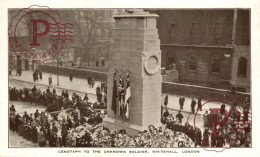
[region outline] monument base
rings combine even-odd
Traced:
[[[138,134],[138,132],[146,130],[148,130],[148,126],[150,125],[154,125],[157,128],[163,125],[162,123],[152,124],[150,124],[146,126],[140,126],[118,120],[112,118],[106,117],[103,121],[104,127],[109,129],[112,130],[116,129],[120,130],[121,129],[125,129],[127,133],[128,134],[132,136],[134,136]]]

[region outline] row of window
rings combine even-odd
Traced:
[[[198,22],[192,22],[190,26],[190,35],[191,43],[194,44],[198,43],[199,41],[199,26]],[[221,22],[217,22],[215,23],[214,24],[214,42],[216,43],[220,43],[222,39],[223,31],[223,24]],[[169,36],[170,36],[170,40],[174,42],[175,41],[176,41],[177,34],[177,30],[176,27],[177,27],[176,23],[172,22],[171,24],[170,22],[170,28],[169,26],[170,31]]]
[[[247,71],[247,59],[245,57],[241,57],[239,58],[238,67],[238,71],[237,75],[242,77],[246,77]],[[214,73],[220,73],[221,61],[218,57],[214,57],[212,60],[211,65],[211,72]],[[188,70],[195,71],[197,70],[197,63],[195,57],[193,57],[193,56],[189,58],[188,66]]]

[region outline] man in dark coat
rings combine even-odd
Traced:
[[[34,114],[35,119],[37,119],[37,118],[40,114],[38,110],[38,108]]]
[[[182,123],[183,116],[180,110],[179,112],[176,116],[176,120],[177,118],[179,122]]]
[[[215,134],[217,133],[215,133],[211,135],[211,147],[216,147],[217,141],[217,137],[219,137]]]
[[[85,100],[87,104],[89,99],[87,94],[87,93],[86,93],[83,99],[84,102]]]
[[[49,92],[50,94],[50,90],[49,86],[46,90],[47,95]]]
[[[105,84],[104,82],[101,82],[101,92],[104,92],[104,88]]]
[[[96,89],[96,93],[97,97],[98,95],[101,91],[101,90],[100,86],[97,86]]]
[[[195,112],[196,100],[195,102],[194,98],[192,98],[191,105],[191,110],[194,115]]]
[[[19,76],[21,76],[22,72],[22,68],[20,66],[19,68]]]
[[[29,120],[29,116],[25,110],[23,117],[22,118],[24,121],[28,121]]]
[[[32,74],[33,78],[34,83],[36,80],[36,75],[35,77],[36,73],[37,72],[33,72],[33,76]]]
[[[71,83],[73,79],[73,75],[71,71],[70,73],[70,79]]]
[[[49,79],[49,86],[53,85],[52,84],[52,76],[50,75],[48,79]]]
[[[64,97],[69,98],[69,95],[67,89],[64,94]]]
[[[105,66],[105,62],[104,57],[102,57],[101,61],[103,68]]]
[[[195,137],[196,142],[195,145],[198,146],[196,145],[201,146],[202,140],[202,133],[200,129],[198,128],[197,127],[195,131],[196,135],[196,139]]]
[[[68,127],[66,123],[63,123],[62,126],[61,135],[62,133],[62,146],[65,147],[66,147],[66,140],[67,136],[68,132],[67,134],[68,128]]]
[[[167,109],[168,101],[168,95],[166,95],[164,100],[164,104]]]
[[[35,94],[37,90],[36,85],[34,85],[34,87],[32,89],[32,93]]]
[[[202,110],[201,98],[199,98],[198,101],[198,105],[197,110],[203,111]]]
[[[38,73],[39,72],[35,71],[35,81],[38,81]]]
[[[39,71],[39,77],[41,81],[42,79],[42,73],[43,72]]]
[[[91,78],[91,84],[92,88],[94,88],[95,80],[93,76]]]
[[[221,106],[220,112],[222,115],[225,114],[225,106],[224,102]]]
[[[18,112],[15,117],[15,131],[18,131],[18,127],[21,123],[21,117]]]
[[[222,148],[225,144],[225,141],[223,132],[219,132],[221,133],[217,136],[217,145],[215,146],[220,147]]]
[[[179,99],[180,110],[183,110],[184,103],[185,101],[185,99],[182,95]]]
[[[55,124],[54,122],[52,125],[52,128],[50,132],[51,134],[49,140],[49,146],[51,147],[55,147],[56,146],[57,138],[58,129],[56,125]]]
[[[97,95],[97,100],[100,104],[102,100],[102,94],[99,92]]]
[[[212,117],[212,112],[211,112],[207,115],[208,127],[209,130],[212,129],[212,122],[213,118]]]
[[[16,111],[14,106],[13,104],[10,108],[10,112],[11,112],[15,113]]]
[[[167,109],[166,110],[163,114],[163,117],[167,118],[169,115],[169,113]]]

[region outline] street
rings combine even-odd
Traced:
[[[12,76],[9,76],[9,87],[14,87],[21,88],[25,87],[29,88],[33,88],[33,85],[35,85],[43,91],[44,90],[45,91],[49,85],[48,84],[48,78],[51,74],[53,82],[53,86],[51,87],[51,91],[54,87],[59,95],[64,89],[68,90],[70,96],[75,92],[79,94],[82,97],[84,97],[85,93],[88,93],[89,100],[92,102],[96,102],[96,91],[95,91],[97,86],[100,86],[101,82],[99,81],[95,81],[95,85],[94,88],[90,88],[87,83],[87,79],[77,78],[73,78],[72,82],[70,81],[68,76],[60,75],[59,78],[59,86],[57,86],[57,75],[52,74],[43,72],[42,75],[43,75],[43,79],[38,81],[39,82],[33,82],[32,73],[34,72],[30,71],[23,71],[22,76],[15,76],[15,72],[13,69],[12,74]],[[162,93],[162,105],[166,94],[168,95],[168,105],[167,107],[174,110],[179,110],[179,99],[180,95],[175,95],[166,93]],[[216,101],[208,103],[202,107],[202,111],[199,111],[198,114],[203,114],[207,111],[209,111],[209,108],[220,108],[222,102],[219,102]],[[191,108],[190,107],[191,102],[191,98],[187,96],[185,96],[184,108],[183,112],[190,112]],[[230,107],[231,106],[227,105],[225,110],[229,110]],[[204,99],[201,104],[205,103]]]

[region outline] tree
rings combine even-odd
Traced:
[[[90,52],[91,48],[95,45],[95,43],[97,40],[98,39],[97,30],[100,29],[102,30],[104,26],[102,24],[99,20],[99,19],[104,18],[104,10],[94,9],[88,10],[79,10],[75,11],[75,18],[74,29],[77,30],[77,35],[80,46],[82,46],[84,50],[87,54],[88,58],[88,65],[90,61]]]

